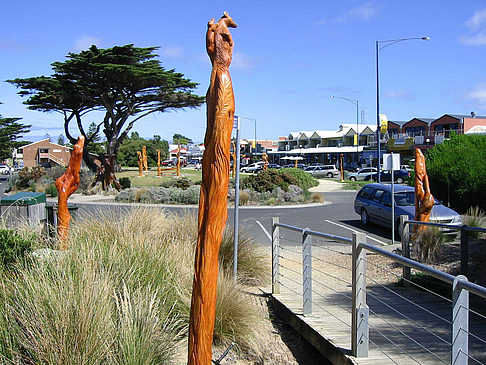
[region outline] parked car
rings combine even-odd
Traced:
[[[10,173],[10,169],[9,166],[5,165],[0,165],[0,174],[4,174],[5,175]]]
[[[297,166],[297,168],[304,170],[306,167],[307,169],[307,165],[300,163],[298,163]],[[285,168],[295,168],[295,163],[291,163],[293,164],[288,164],[281,167]]]
[[[394,173],[394,181],[397,183],[401,184],[409,180],[410,176],[411,176],[410,171],[401,169],[399,170],[395,170]],[[389,170],[383,170],[379,172],[381,177],[380,180],[383,182],[391,182],[391,171]],[[378,172],[377,174],[377,172],[373,174],[365,177],[364,180],[367,181],[374,180],[372,181],[377,181]]]
[[[253,172],[255,173],[263,169],[264,162],[263,161],[259,161],[259,162],[254,163],[244,166],[240,168],[240,172],[243,172],[248,173]]]
[[[337,169],[335,165],[324,165],[320,166],[311,166],[305,169],[304,171],[311,173],[314,177],[326,177],[331,178],[337,176],[341,175],[340,174],[339,170]]]
[[[278,164],[273,163],[269,163],[268,168],[279,169],[283,167]]]
[[[359,170],[359,168],[357,164],[353,162],[349,163],[344,163],[343,165],[343,169],[346,171],[351,172],[355,172]]]
[[[392,221],[391,216],[391,184],[372,183],[365,186],[358,192],[354,202],[354,209],[356,213],[360,215],[362,224],[367,225],[371,222],[387,227],[391,228]],[[402,185],[394,187],[394,198],[395,208],[393,221],[397,232],[401,215],[407,215],[411,220],[415,219],[415,191],[414,187]],[[457,225],[461,225],[461,217],[458,213],[442,204],[434,198],[434,205],[431,212],[430,222],[437,223]],[[446,233],[455,233],[454,230],[442,229]]]
[[[373,167],[366,167],[368,168],[364,168],[356,172],[350,173],[348,175],[349,180],[354,181],[360,180],[364,180],[365,178],[366,177],[374,174],[377,173],[377,169]]]

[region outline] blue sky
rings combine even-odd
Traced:
[[[62,1],[52,0],[44,1],[6,1],[2,6],[2,30],[0,34],[1,80],[51,74],[51,63],[63,60],[68,52],[78,52],[94,44],[103,48],[132,43],[138,46],[160,46],[159,55],[165,68],[174,68],[200,85],[196,93],[204,95],[208,86],[211,67],[205,49],[206,22],[213,17],[218,19],[226,9],[239,26],[232,31],[235,44],[233,62],[230,68],[236,100],[236,114],[256,119],[257,139],[275,139],[292,131],[323,129],[336,129],[340,123],[355,123],[356,107],[344,100],[328,98],[333,95],[359,100],[360,110],[365,110],[365,123],[376,123],[376,92],[375,41],[402,38],[429,36],[431,41],[414,40],[398,43],[380,51],[380,74],[381,110],[391,120],[408,120],[414,117],[436,118],[446,113],[486,115],[486,1],[457,1],[449,0],[409,1],[203,1],[102,1]],[[149,116],[135,125],[134,129],[147,138],[157,134],[168,140],[176,132],[202,142],[205,131],[205,106],[197,110],[180,111]],[[0,82],[0,115],[7,117],[22,117],[24,122],[34,126],[27,138],[36,139],[48,133],[55,138],[62,132],[62,117],[55,113],[45,113],[27,110],[13,85]],[[244,119],[242,123],[242,138],[254,138],[254,120]],[[97,121],[96,115],[85,122]]]

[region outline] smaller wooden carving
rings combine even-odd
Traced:
[[[146,146],[144,146],[142,147],[142,151],[143,167],[145,172],[149,171],[148,170],[147,155]]]
[[[176,174],[178,176],[180,176],[180,143],[178,146],[177,160],[177,164],[176,167],[177,165]]]
[[[65,173],[56,180],[55,185],[58,191],[57,231],[60,243],[59,244],[59,249],[64,250],[67,248],[67,242],[69,225],[71,218],[68,208],[68,204],[67,201],[70,195],[74,193],[78,188],[80,179],[79,175],[82,159],[85,138],[82,134],[78,139],[77,143],[74,145],[69,164]]]
[[[341,152],[340,157],[340,181],[344,181],[344,177],[343,164],[343,155]]]
[[[268,170],[268,164],[269,166],[268,159],[268,155],[265,153],[263,153],[262,158],[264,162],[263,170],[266,171]]]
[[[157,176],[161,176],[161,157],[160,150],[157,150]]]
[[[143,157],[141,152],[139,151],[137,151],[138,162],[139,170],[139,177],[142,177],[143,175]]]
[[[416,148],[415,151],[415,221],[429,222],[430,216],[434,203],[434,199],[430,191],[430,187],[426,167],[425,158],[420,149]],[[415,225],[414,230],[418,233],[424,230],[426,226]]]

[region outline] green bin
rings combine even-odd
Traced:
[[[22,224],[28,224],[32,226],[43,224],[46,219],[46,193],[20,192],[15,194],[3,197],[0,201],[0,215],[7,227],[15,227]]]

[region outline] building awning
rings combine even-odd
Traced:
[[[268,151],[267,154],[284,154],[288,155],[303,154],[317,154],[340,153],[345,153],[362,152],[364,148],[363,146],[355,147],[357,146],[346,146],[344,147],[321,147],[294,149],[287,151]]]

